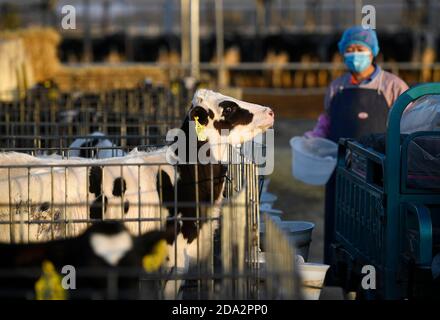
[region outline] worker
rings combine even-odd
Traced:
[[[345,64],[348,69],[347,73],[332,81],[327,90],[324,101],[324,112],[319,116],[318,121],[313,130],[305,133],[305,137],[323,137],[338,143],[339,138],[352,138],[356,139],[369,134],[385,132],[388,111],[399,95],[408,89],[407,84],[397,76],[383,70],[374,62],[379,52],[379,46],[376,32],[371,29],[366,29],[360,26],[355,26],[346,30],[338,44],[339,52],[343,55]],[[326,186],[325,209],[325,229],[324,262],[329,264],[331,257],[331,251],[330,246],[334,233],[335,180],[334,172]]]

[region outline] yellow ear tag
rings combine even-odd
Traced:
[[[198,121],[199,117],[194,117],[195,124],[195,128],[197,136],[199,141],[206,141],[207,139],[207,137],[205,133],[205,128],[207,128]]]
[[[35,288],[36,300],[66,300],[66,290],[61,286],[62,278],[57,272],[53,264],[50,261],[44,260],[42,266],[43,275],[37,280],[35,284]]]
[[[143,267],[145,271],[150,273],[158,270],[163,263],[167,255],[168,251],[167,244],[165,240],[160,240],[153,248],[152,252],[149,254],[144,256],[142,261]]]

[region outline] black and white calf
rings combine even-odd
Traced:
[[[257,135],[264,132],[274,124],[274,112],[269,108],[241,101],[209,90],[200,89],[195,93],[191,107],[181,129],[185,133],[186,143],[183,152],[181,148],[175,151],[180,162],[176,167],[178,179],[175,186],[165,172],[161,174],[163,201],[168,203],[167,207],[172,217],[175,211],[185,219],[177,225],[177,237],[168,243],[176,243],[177,250],[170,250],[171,261],[176,258],[178,272],[186,272],[192,262],[206,258],[210,252],[213,233],[218,227],[216,220],[206,223],[202,219],[208,217],[215,219],[219,217],[222,198],[226,180],[229,146],[238,144],[251,140]],[[190,137],[194,135],[195,126],[192,122],[196,120],[202,127],[203,133],[196,134],[195,149],[191,149]],[[214,207],[200,206],[198,213],[195,207],[184,204],[197,202],[208,204],[213,201]],[[169,282],[167,294],[172,297],[173,283]],[[171,229],[176,227],[172,219],[166,226]],[[197,213],[202,220],[197,222],[188,218],[196,219]],[[200,160],[199,156],[209,159],[209,163]],[[190,164],[195,159],[196,164]],[[198,156],[194,158],[195,152]],[[178,256],[174,257],[176,251]]]
[[[132,233],[137,234],[156,229],[160,229],[167,217],[165,210],[160,210],[160,200],[156,185],[159,168],[174,178],[174,167],[165,163],[165,151],[147,153],[135,151],[124,157],[104,159],[77,159],[62,160],[55,158],[38,158],[20,153],[10,153],[0,154],[0,221],[8,221],[13,224],[0,224],[0,241],[45,241],[55,238],[77,235],[85,228],[87,220],[115,219],[126,219],[134,222],[126,222],[126,226]],[[31,223],[22,228],[21,221],[40,221],[40,223]],[[145,218],[156,218],[156,221],[135,222]],[[16,166],[12,169],[5,169],[4,165]],[[65,224],[66,219],[69,223]]]
[[[160,231],[152,231],[138,237],[133,237],[121,223],[107,221],[94,224],[82,234],[74,238],[29,244],[0,244],[0,297],[15,298],[28,298],[34,295],[39,295],[36,283],[41,276],[43,268],[47,277],[56,274],[61,281],[61,273],[65,275],[69,274],[69,280],[65,282],[70,288],[62,288],[60,281],[47,287],[53,291],[47,298],[58,291],[58,298],[63,297],[71,299],[88,299],[92,298],[105,299],[109,298],[128,299],[146,298],[157,299],[160,287],[158,282],[154,280],[143,282],[142,296],[139,290],[139,278],[144,273],[154,273],[162,266],[167,254],[167,247],[165,241],[165,233]],[[112,273],[117,276],[115,287],[108,291],[109,279]],[[17,273],[11,276],[7,271]],[[68,271],[62,272],[63,268]],[[61,290],[64,294],[60,295]]]
[[[69,147],[68,156],[71,157],[92,158],[101,159],[115,157],[121,157],[126,155],[126,153],[111,142],[103,133],[99,132],[94,132],[86,138],[79,138],[75,139]]]
[[[31,174],[14,175],[9,179],[5,168],[0,170],[3,177],[0,181],[0,220],[9,221],[52,219],[56,221],[83,219],[132,219],[126,225],[130,231],[141,233],[166,226],[171,235],[167,239],[169,246],[169,267],[182,274],[187,271],[191,262],[207,257],[210,251],[213,231],[217,228],[217,222],[195,221],[196,216],[219,218],[220,209],[227,171],[228,146],[242,143],[250,140],[273,125],[274,115],[270,108],[241,101],[203,88],[195,93],[191,107],[182,125],[183,145],[180,138],[172,145],[154,152],[132,152],[125,157],[97,160],[51,160],[54,167],[32,169]],[[62,224],[56,224],[57,229],[46,224],[32,224],[21,229],[18,223],[14,229],[4,223],[0,227],[0,235],[4,240],[19,239],[19,235],[25,233],[25,240],[40,240],[49,238],[54,234],[60,237],[65,229]],[[80,232],[86,225],[81,223],[69,223],[67,229],[73,234]],[[0,165],[10,164],[11,154],[0,158]],[[15,154],[17,163],[26,162],[23,155]],[[210,163],[201,160],[193,154],[208,156]],[[166,296],[171,298],[173,289],[172,285],[167,287]],[[196,207],[196,203],[215,203],[212,207],[202,206]],[[43,160],[34,158],[28,162],[46,164]],[[138,218],[158,220],[136,222]],[[193,121],[197,120],[197,132]]]

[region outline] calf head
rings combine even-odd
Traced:
[[[264,132],[269,128],[273,126],[274,120],[274,113],[270,108],[256,104],[245,102],[210,90],[200,89],[194,95],[191,107],[189,111],[187,120],[194,121],[194,130],[196,131],[198,142],[208,143],[211,145],[223,145],[227,144],[236,145],[249,141],[259,134]]]

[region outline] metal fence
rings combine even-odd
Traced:
[[[240,149],[229,147],[226,175],[217,176],[212,165],[202,165],[208,177],[206,182],[199,175],[202,164],[185,165],[193,168],[192,182],[183,188],[194,189],[194,196],[187,200],[175,197],[170,200],[164,192],[167,177],[159,173],[166,171],[170,180],[177,181],[178,165],[170,165],[160,154],[166,151],[164,135],[167,129],[179,125],[185,111],[182,97],[191,95],[186,91],[173,92],[157,90],[134,89],[76,96],[70,94],[51,99],[49,90],[38,96],[33,92],[21,100],[4,105],[0,112],[3,121],[0,126],[4,134],[0,139],[0,150],[20,152],[19,154],[3,153],[0,165],[0,225],[2,241],[25,243],[36,241],[49,241],[77,236],[88,227],[103,220],[122,222],[135,235],[140,235],[151,229],[171,230],[177,240],[181,224],[196,226],[196,263],[186,272],[179,271],[179,254],[184,248],[174,245],[169,254],[172,267],[153,274],[146,274],[135,268],[113,268],[110,273],[84,268],[80,273],[91,281],[99,281],[106,290],[99,292],[76,292],[75,297],[87,299],[152,298],[182,298],[186,299],[217,298],[239,299],[286,298],[293,297],[295,286],[282,287],[285,293],[276,294],[279,278],[293,275],[293,265],[280,270],[278,262],[267,273],[261,269],[259,234],[260,223],[259,200],[263,180],[254,158],[248,156],[249,145],[243,145]],[[92,158],[99,158],[99,152],[106,151],[113,155],[133,151],[134,147],[140,156],[134,161],[125,161],[121,158],[90,160],[82,160],[72,157],[72,153],[81,152]],[[118,287],[117,277],[128,277],[138,283],[141,290],[135,295]],[[0,270],[0,284],[12,274],[32,277],[41,273],[41,268],[36,270]],[[224,179],[224,200],[221,205],[212,195],[218,179]],[[280,252],[287,260],[295,254],[287,239]],[[187,208],[194,214],[189,216],[178,215],[178,210]],[[264,146],[250,141],[251,148],[264,152]],[[90,140],[109,140],[110,145],[102,146]],[[0,297],[10,297],[14,293],[0,289]],[[60,117],[68,118],[65,113],[74,111],[73,117],[62,123]],[[178,196],[180,189],[176,182],[171,193]],[[83,139],[84,143],[76,147],[71,144],[77,139]],[[97,136],[88,135],[98,129],[105,134]],[[32,289],[26,296],[32,300],[36,296]],[[210,190],[210,198],[202,197],[205,190]],[[280,241],[280,237],[273,236],[271,241]],[[268,248],[278,250],[276,243]],[[102,119],[114,117],[111,122]],[[209,226],[207,232],[202,226]],[[266,281],[268,277],[276,280]]]
[[[93,93],[65,94],[60,93],[57,89],[53,88],[42,92],[28,91],[25,98],[9,102],[2,102],[0,106],[0,129],[3,135],[63,135],[84,135],[99,131],[109,134],[128,135],[141,135],[148,134],[152,127],[162,130],[179,124],[186,110],[184,103],[169,91],[161,88],[154,91],[138,89]],[[51,97],[52,93],[56,97]]]
[[[75,163],[63,162],[39,164],[34,163],[1,165],[0,169],[4,190],[1,208],[1,216],[2,236],[8,235],[11,242],[22,242],[48,240],[75,236],[88,226],[102,219],[121,221],[134,233],[141,234],[150,228],[160,228],[170,224],[176,227],[181,223],[190,221],[198,225],[198,233],[203,224],[210,224],[209,235],[205,239],[217,239],[207,243],[201,235],[197,239],[197,264],[186,274],[179,273],[176,268],[170,273],[161,273],[154,279],[162,281],[176,281],[175,297],[182,297],[179,293],[178,280],[185,280],[182,298],[245,298],[250,299],[269,298],[265,285],[265,275],[260,272],[259,255],[259,190],[261,189],[257,166],[250,160],[244,158],[242,154],[231,149],[227,174],[225,178],[225,199],[220,216],[213,216],[215,198],[205,202],[199,199],[199,182],[195,173],[196,201],[178,203],[176,198],[173,204],[174,208],[190,207],[198,213],[193,217],[184,217],[166,213],[163,207],[169,204],[158,189],[158,201],[145,201],[147,190],[137,186],[137,195],[122,195],[118,202],[111,198],[104,206],[104,197],[92,199],[88,178],[81,180],[79,176],[88,177],[93,167],[99,166],[102,172],[101,190],[105,190],[107,183],[114,181],[114,174],[128,180],[133,173],[139,185],[146,171],[155,167],[160,173],[161,168],[171,166],[167,163],[123,163],[116,161],[112,163]],[[101,217],[92,216],[89,212],[101,200]],[[125,203],[130,200],[130,208],[136,208],[133,216],[127,215]],[[211,247],[209,256],[204,259],[199,257],[207,245]],[[72,190],[83,190],[83,197],[74,198]],[[211,166],[210,186],[213,191],[215,177]],[[46,193],[46,199],[36,200],[35,193]],[[25,193],[20,202],[15,201],[18,190]],[[145,284],[151,284],[152,276],[144,276]],[[118,293],[110,292],[108,297],[124,297]],[[220,232],[216,232],[214,225],[220,223]],[[279,278],[282,270],[272,270]],[[166,182],[159,178],[158,187]],[[154,217],[148,216],[147,212],[155,212]],[[284,248],[288,252],[293,249],[289,246]],[[0,272],[0,278],[9,274]],[[177,260],[177,251],[183,249],[175,246]],[[274,295],[272,286],[270,295]],[[277,250],[276,246],[268,247]]]
[[[0,102],[0,131],[1,137],[0,148],[64,148],[74,141],[73,137],[78,138],[97,132],[110,137],[119,147],[125,147],[155,144],[163,144],[165,135],[169,129],[180,126],[185,116],[188,102],[195,90],[185,88],[182,83],[176,83],[171,90],[161,86],[153,86],[148,83],[143,84],[137,88],[113,90],[94,92],[75,92],[63,93],[51,82],[42,87],[38,87],[22,93],[22,97],[11,101]]]

